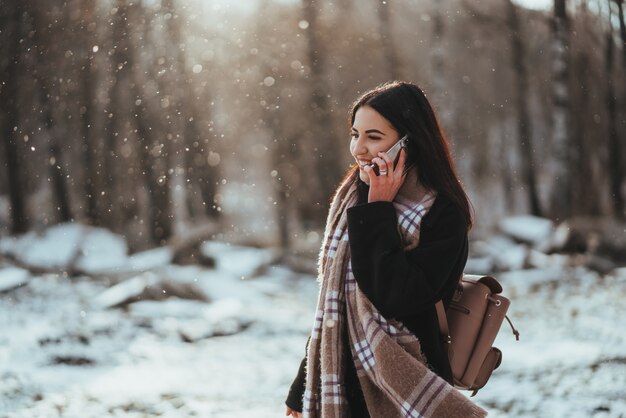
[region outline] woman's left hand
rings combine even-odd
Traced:
[[[379,156],[372,159],[372,162],[377,164],[379,168],[379,174],[378,176],[370,166],[363,168],[370,178],[369,187],[368,202],[385,201],[393,201],[398,191],[402,185],[406,176],[404,172],[404,168],[406,156],[406,150],[401,149],[397,167],[395,167],[392,159],[388,156],[386,152],[379,152]]]

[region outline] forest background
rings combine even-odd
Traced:
[[[332,192],[353,160],[348,153],[348,109],[358,94],[387,80],[402,79],[419,83],[436,108],[453,149],[458,171],[477,212],[476,235],[485,234],[506,214],[534,214],[559,222],[575,216],[623,218],[626,126],[626,37],[622,1],[556,1],[553,10],[531,10],[510,1],[301,1],[273,1],[225,2],[96,0],[48,1],[4,1],[1,11],[2,141],[0,156],[0,231],[13,234],[71,220],[105,227],[125,235],[133,251],[166,243],[175,236],[209,223],[217,237],[251,244],[276,246],[292,253],[317,246]]]
[[[519,342],[503,327],[497,341],[505,360],[475,400],[495,417],[626,417],[626,337],[623,333],[623,301],[626,294],[626,33],[623,0],[556,0],[541,8],[530,8],[531,1],[489,0],[0,0],[0,318],[0,417],[107,416],[277,416],[302,355],[313,316],[318,285],[313,279],[330,196],[350,165],[348,111],[358,95],[388,80],[409,80],[420,85],[435,108],[449,140],[459,176],[476,210],[466,273],[495,274],[512,301],[509,313],[522,336]]]

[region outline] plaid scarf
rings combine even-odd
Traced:
[[[342,340],[343,321],[347,321],[351,353],[369,413],[373,417],[407,417],[411,418],[432,417],[485,417],[486,413],[428,368],[417,338],[399,321],[384,318],[360,290],[352,272],[347,229],[347,209],[358,202],[357,171],[339,186],[331,203],[318,264],[318,278],[320,289],[315,318],[307,353],[308,361],[306,383],[303,402],[303,417],[349,417],[350,413],[345,394]],[[419,202],[414,200],[418,193],[415,170],[410,170],[393,203],[398,217],[398,229],[407,250],[418,246],[420,221],[435,201],[436,192],[427,192]]]

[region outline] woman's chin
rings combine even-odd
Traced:
[[[359,174],[360,178],[365,184],[369,185],[369,177],[367,173],[365,171],[361,170],[360,170]]]

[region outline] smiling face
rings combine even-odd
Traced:
[[[378,156],[378,152],[382,152],[386,151],[400,139],[399,134],[393,127],[388,120],[371,107],[365,105],[358,108],[355,114],[354,121],[351,131],[350,152],[359,165],[359,175],[361,180],[369,185],[369,176],[363,169],[364,165],[370,164],[373,158]]]

